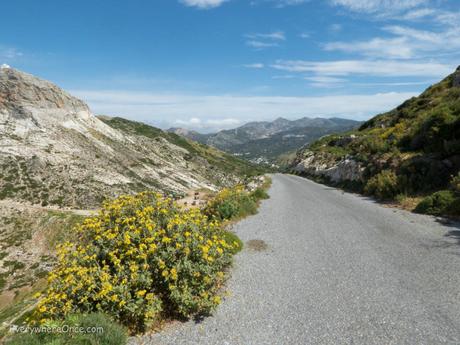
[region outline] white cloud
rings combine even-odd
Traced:
[[[276,8],[283,8],[288,6],[299,5],[310,1],[312,0],[254,0],[250,1],[251,6],[252,5],[257,5],[261,3],[272,3],[274,4]]]
[[[256,49],[262,49],[266,48],[279,46],[279,44],[274,42],[265,42],[253,40],[248,40],[250,41],[246,41],[246,45]]]
[[[341,6],[346,8],[352,11],[369,13],[384,12],[396,12],[413,8],[425,4],[429,2],[429,0],[331,0],[330,2],[334,5]]]
[[[282,7],[294,5],[297,5],[311,1],[309,0],[275,0],[277,3],[278,7]]]
[[[455,27],[458,27],[460,24],[460,12],[459,12],[438,11],[435,16],[434,18],[438,23],[448,25]]]
[[[1,46],[0,44],[0,59],[9,60],[13,60],[19,58],[23,56],[23,53],[16,49],[16,48]]]
[[[255,63],[251,64],[246,64],[242,66],[248,68],[253,69],[260,69],[264,68],[264,64],[262,63]]]
[[[190,119],[189,123],[185,120],[179,120],[181,125],[191,128],[202,128],[208,131],[224,128],[230,128],[249,121],[273,119],[281,115],[292,119],[304,116],[318,116],[331,117],[336,116],[364,120],[375,114],[391,109],[416,94],[413,93],[383,93],[368,95],[351,94],[347,95],[333,95],[318,97],[243,96],[224,95],[210,96],[170,94],[141,93],[126,91],[94,91],[74,90],[72,93],[88,102],[94,112],[101,114],[116,115],[132,119],[160,125],[165,128],[178,125],[177,119]]]
[[[383,30],[395,36],[384,38],[377,37],[366,41],[338,42],[331,42],[324,45],[324,49],[330,51],[340,51],[350,53],[358,53],[366,56],[392,59],[396,58],[401,59],[418,58],[423,57],[427,53],[434,53],[438,54],[451,52],[458,53],[460,46],[460,26],[453,26],[445,25],[442,31],[432,31],[415,29],[410,27],[398,25],[393,25],[389,26],[385,26]]]
[[[267,33],[258,33],[248,34],[244,35],[248,38],[253,39],[265,39],[277,41],[280,40],[284,41],[286,39],[285,34],[283,31],[273,31],[275,32]]]
[[[336,33],[340,32],[341,31],[342,31],[343,26],[340,24],[336,24],[338,23],[334,24],[333,24],[329,26],[329,31]]]
[[[403,20],[416,20],[424,18],[432,15],[436,13],[436,10],[435,10],[431,8],[421,8],[423,9],[419,9],[411,10],[405,13],[401,18]]]
[[[180,0],[180,2],[187,6],[200,8],[201,9],[206,9],[218,7],[228,0]]]
[[[268,33],[254,33],[243,35],[248,39],[245,44],[256,49],[262,49],[266,48],[279,46],[278,42],[287,40],[283,31],[275,31]]]
[[[175,124],[189,126],[200,126],[202,122],[201,123],[201,119],[196,117],[193,117],[187,120],[183,120],[179,119],[174,122]]]
[[[312,76],[310,77],[304,77],[304,79],[311,82],[311,86],[325,88],[330,88],[339,87],[343,85],[343,83],[347,81],[346,79],[342,78],[333,77],[327,76]]]
[[[402,58],[406,59],[412,57],[414,54],[414,49],[408,43],[407,39],[403,37],[399,37],[397,38],[374,38],[368,41],[346,42],[332,42],[324,45],[324,49],[328,51],[341,51],[349,53],[360,53],[366,56],[392,58]]]
[[[239,120],[234,118],[212,119],[203,120],[197,117],[193,117],[185,120],[181,119],[178,119],[173,122],[174,126],[182,127],[184,128],[197,130],[203,132],[213,132],[218,131],[223,129],[227,129],[237,127],[243,123]]]
[[[292,79],[299,78],[295,75],[276,75],[271,77],[273,78],[271,79]]]
[[[227,127],[232,127],[241,124],[241,121],[237,119],[233,118],[227,118],[223,119],[215,119],[207,120],[206,123],[210,125],[216,126]]]
[[[327,62],[319,62],[299,60],[279,60],[270,67],[288,72],[309,73],[307,72],[328,76],[345,76],[354,74],[361,75],[383,77],[418,77],[422,76],[437,77],[442,77],[452,72],[453,66],[443,64],[434,62],[414,62],[383,60],[370,61],[364,60],[343,60]]]

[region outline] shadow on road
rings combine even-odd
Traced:
[[[460,221],[444,218],[439,218],[435,220],[441,224],[449,228],[450,228],[446,234],[445,233],[445,237],[450,238],[456,240],[457,244],[460,245]]]

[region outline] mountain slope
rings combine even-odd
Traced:
[[[237,128],[229,130],[223,130],[214,134],[202,134],[192,131],[175,128],[171,130],[178,134],[199,142],[207,144],[250,160],[273,162],[277,160],[279,156],[286,153],[297,149],[322,136],[327,134],[349,130],[356,127],[360,124],[358,121],[336,118],[327,119],[323,118],[309,118],[305,117],[297,120],[288,120],[283,118],[279,118],[271,122],[266,121],[258,122],[251,122]]]
[[[352,185],[359,190],[382,199],[390,199],[398,195],[420,196],[443,190],[454,200],[460,188],[453,186],[456,180],[452,177],[458,175],[460,167],[460,66],[456,71],[437,84],[433,85],[419,96],[410,99],[395,109],[383,114],[378,115],[365,123],[357,130],[345,135],[333,135],[322,139],[299,151],[292,165],[295,171],[320,178],[329,182]]]
[[[183,193],[189,189],[204,187],[214,189],[219,185],[235,183],[253,168],[249,165],[223,153],[150,126],[118,118],[101,120],[93,115],[86,104],[50,83],[11,68],[1,68],[0,73],[0,199],[11,198],[36,204],[66,206],[77,208],[97,207],[104,198],[147,189],[170,193]]]

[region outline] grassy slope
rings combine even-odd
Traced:
[[[54,249],[57,243],[72,239],[73,232],[69,231],[77,224],[81,222],[85,217],[71,212],[41,209],[24,206],[20,211],[11,211],[11,209],[0,210],[0,267],[1,272],[0,277],[0,342],[8,327],[8,323],[21,317],[21,314],[36,303],[33,294],[45,285],[47,272],[54,262]]]
[[[192,156],[204,158],[212,165],[224,172],[233,173],[239,176],[250,176],[257,175],[263,172],[261,168],[211,147],[185,138],[174,133],[166,132],[152,126],[143,123],[132,121],[118,117],[111,118],[103,117],[99,118],[112,127],[123,131],[133,135],[141,135],[153,139],[159,137],[166,139],[171,143],[187,150]]]
[[[385,198],[394,198],[403,199],[401,195],[410,197],[425,196],[438,191],[451,188],[449,181],[459,173],[460,163],[460,87],[453,87],[454,75],[450,75],[439,83],[432,86],[419,96],[411,98],[392,111],[376,116],[362,125],[359,130],[349,132],[345,135],[332,135],[321,139],[312,144],[309,149],[315,152],[320,152],[335,160],[351,155],[366,167],[363,183],[359,190]],[[387,192],[380,196],[376,188],[379,184],[385,189],[386,185],[390,185]],[[351,133],[356,137],[348,141],[339,139],[350,137]],[[456,214],[458,210],[444,211]]]

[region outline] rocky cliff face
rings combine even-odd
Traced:
[[[365,169],[361,164],[352,158],[346,157],[337,160],[332,158],[328,155],[320,154],[316,154],[312,151],[307,150],[299,152],[293,165],[293,169],[296,173],[305,174],[309,176],[325,178],[331,182],[336,183],[341,183],[346,181],[355,182],[359,182],[363,180],[363,173]]]
[[[217,185],[235,182],[239,178],[236,174],[214,166],[187,142],[173,140],[158,129],[152,129],[158,134],[155,138],[111,127],[93,115],[86,104],[51,83],[3,65],[0,74],[0,199],[11,198],[36,204],[67,206],[78,208],[97,207],[104,198],[126,193],[150,189],[166,192],[183,193],[192,188],[208,188],[215,189]],[[215,149],[208,157],[218,156],[225,161]]]

